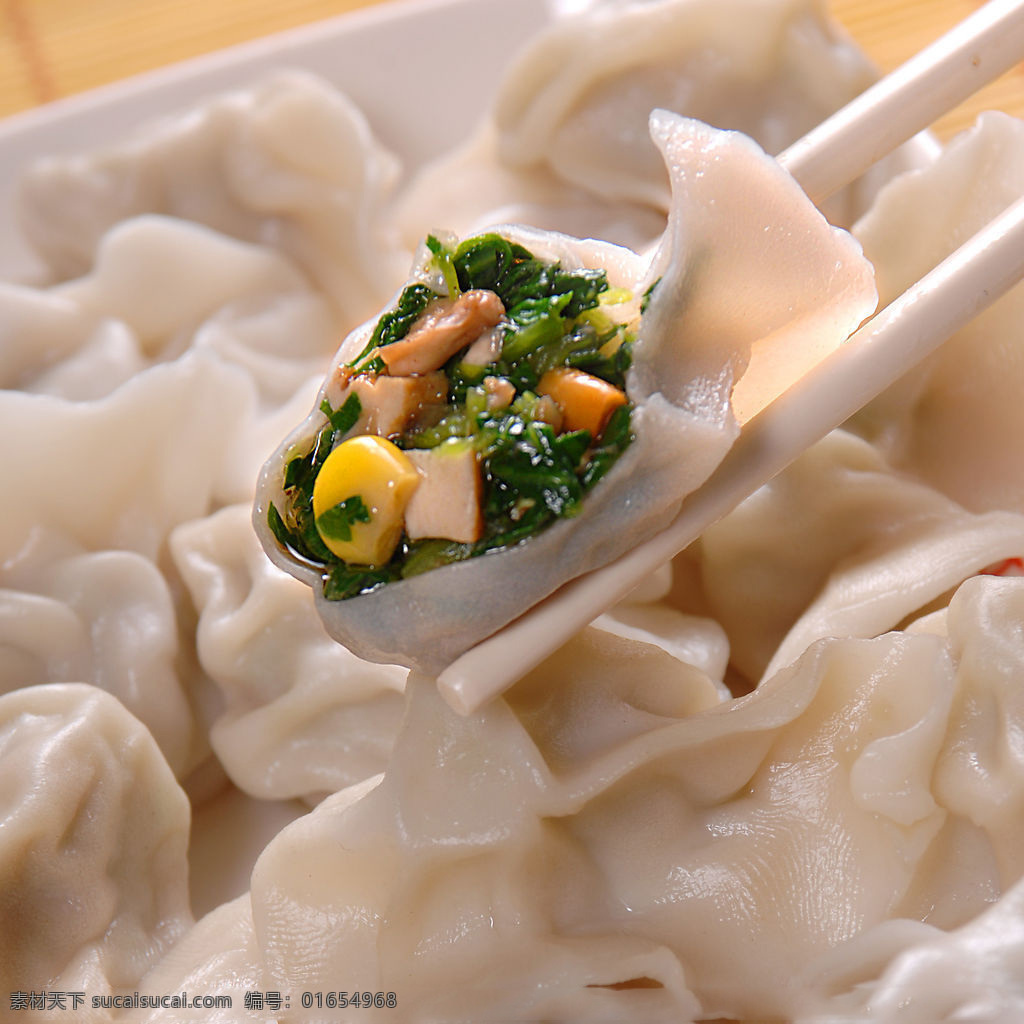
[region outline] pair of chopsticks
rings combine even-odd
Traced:
[[[470,714],[497,696],[698,537],[705,530],[898,379],[1024,277],[1024,197],[992,221],[931,272],[875,316],[789,390],[746,423],[732,449],[705,484],[685,500],[675,520],[657,535],[609,564],[572,581],[454,661],[437,679],[441,694],[458,713]],[[783,152],[778,158],[817,205],[859,176],[870,166],[1024,57],[1024,0],[993,0]]]

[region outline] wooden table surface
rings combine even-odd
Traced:
[[[388,0],[0,0],[0,117],[153,68],[281,30]],[[977,0],[831,0],[832,13],[883,70],[891,69],[979,6]],[[999,108],[1024,117],[1024,70],[1018,68],[981,92],[967,104],[945,117],[935,128],[943,138],[971,123],[979,109]]]

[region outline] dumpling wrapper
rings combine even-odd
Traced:
[[[306,450],[325,421],[318,405],[270,458],[257,485],[254,525],[272,561],[314,588],[319,613],[332,637],[364,659],[399,664],[434,673],[570,580],[611,561],[668,525],[684,497],[703,483],[730,448],[742,422],[848,336],[873,309],[876,299],[872,270],[852,236],[828,224],[793,180],[749,138],[656,110],[650,129],[672,178],[673,206],[668,227],[651,261],[611,244],[511,226],[495,229],[543,258],[560,260],[564,267],[603,267],[611,285],[641,293],[658,280],[639,330],[626,389],[635,405],[633,428],[637,437],[573,518],[560,520],[522,544],[386,585],[370,593],[336,603],[323,598],[320,572],[282,549],[268,527],[267,512],[272,501],[284,508],[281,484],[288,459]],[[373,325],[368,323],[345,339],[336,361],[343,364],[360,352]],[[734,410],[734,387],[743,397],[741,410]]]

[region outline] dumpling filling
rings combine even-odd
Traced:
[[[576,514],[585,497],[630,444],[632,410],[625,383],[641,305],[630,291],[610,287],[604,269],[566,269],[493,232],[460,242],[429,236],[423,251],[424,277],[406,286],[393,307],[379,317],[362,352],[336,368],[327,385],[320,408],[325,420],[309,448],[291,455],[284,470],[283,507],[268,506],[268,523],[280,545],[323,570],[324,597],[339,601],[447,564],[522,543],[556,520]]]

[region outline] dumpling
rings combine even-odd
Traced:
[[[689,591],[705,603],[706,611],[721,623],[729,637],[732,665],[751,686],[797,658],[812,642],[827,636],[875,636],[895,627],[949,593],[964,580],[996,562],[1024,550],[1024,517],[1008,513],[972,513],[921,482],[894,472],[873,446],[848,432],[836,430],[702,535],[687,556],[697,562],[700,584]]]
[[[463,235],[497,219],[522,221],[579,236],[601,237],[637,248],[659,236],[670,207],[670,182],[646,129],[650,112],[657,107],[750,135],[769,153],[776,154],[862,91],[876,76],[868,61],[826,16],[822,3],[805,0],[603,0],[557,20],[518,56],[505,76],[491,114],[462,148],[425,169],[401,196],[397,212],[410,244],[440,223]],[[868,184],[828,208],[834,223],[849,224],[877,185]],[[904,158],[898,156],[871,176],[883,181]]]
[[[218,312],[230,310],[257,296],[272,299],[309,291],[304,277],[287,258],[268,248],[239,241],[190,222],[160,215],[144,215],[120,222],[98,239],[94,264],[86,275],[53,287],[52,293],[98,318],[110,317],[128,325],[148,357],[166,359],[182,352],[198,326]],[[152,287],[159,280],[161,288]]]
[[[188,993],[230,998],[230,1004],[197,1010],[196,1024],[254,1024],[275,1019],[265,1015],[272,1010],[264,1004],[265,1013],[246,1006],[246,994],[273,990],[273,982],[265,973],[253,928],[249,894],[245,894],[221,905],[203,917],[154,967],[140,982],[139,991],[150,993]],[[181,1008],[173,1006],[134,1012],[131,1024],[183,1024],[186,1012]]]
[[[453,713],[427,676],[410,674],[407,714],[385,774],[332,796],[272,840],[254,869],[250,903],[225,909],[219,920],[233,927],[222,948],[245,951],[245,972],[276,991],[312,990],[343,971],[351,988],[397,993],[396,1019],[834,1019],[877,998],[893,1012],[917,976],[931,979],[926,1006],[955,1007],[975,995],[996,1009],[1019,1005],[1016,928],[975,985],[955,959],[988,956],[1001,906],[1013,919],[1023,867],[1019,840],[1024,774],[1015,739],[1024,715],[1018,684],[1024,657],[1019,629],[1024,580],[981,577],[966,582],[951,600],[942,630],[893,632],[874,639],[822,640],[747,697],[719,704],[707,677],[649,646],[587,628],[505,694],[472,717]],[[178,977],[200,977],[202,957],[217,949],[199,926],[190,972],[178,961]],[[317,1020],[317,1011],[296,1009],[297,1020]]]
[[[8,500],[0,532],[0,558],[13,558],[41,532],[51,531],[90,551],[123,547],[153,559],[171,526],[209,511],[224,454],[250,395],[245,378],[208,355],[193,352],[173,363],[152,368],[96,402],[72,403],[48,396],[0,392],[0,427],[7,437],[19,440],[0,449],[0,467],[5,481],[16,481],[34,495],[31,503]],[[189,487],[177,486],[180,479],[189,479]],[[90,458],[75,456],[88,451]],[[211,437],[223,439],[211,445]]]
[[[4,896],[4,925],[0,932],[0,980],[6,993],[51,990],[87,992],[85,1005],[75,1017],[83,1021],[106,1020],[108,1015],[90,1010],[91,997],[131,989],[193,924],[189,908],[187,854],[190,815],[189,804],[147,730],[111,696],[94,687],[71,683],[34,686],[0,696],[0,799],[4,828],[0,833],[0,875]]]
[[[71,299],[40,289],[0,282],[0,389],[37,391],[77,400],[98,398],[129,379],[145,367],[146,359],[136,337],[124,323],[83,309]]]
[[[798,1017],[796,1024],[866,1020],[879,1024],[929,1024],[941,1020],[1015,1021],[1024,1013],[1024,935],[1020,926],[1024,913],[1024,881],[1019,881],[967,924],[950,930],[914,921],[889,921],[868,931],[848,948],[840,947],[808,979],[808,988],[815,987],[823,993],[816,1008]]]
[[[827,224],[790,177],[744,137],[658,111],[651,130],[672,175],[676,194],[672,222],[650,264],[626,249],[507,225],[463,244],[454,254],[433,236],[397,305],[347,338],[320,395],[321,403],[267,462],[258,490],[253,522],[272,560],[316,589],[317,606],[330,634],[361,657],[436,670],[568,580],[619,555],[661,528],[722,458],[742,423],[848,335],[875,306],[871,269],[849,236]],[[457,495],[481,531],[496,508],[504,518],[497,545],[484,533],[442,534],[417,515],[414,532],[408,510],[419,487],[423,494]],[[564,365],[576,358],[616,363],[631,344],[631,365],[611,397],[608,378],[588,383],[585,399],[562,385],[580,369]],[[485,462],[492,435],[476,435],[470,395],[479,391],[480,415],[519,416],[507,430],[516,454],[500,464]],[[525,297],[507,312],[498,292],[526,267],[539,267],[547,298]],[[615,463],[575,503],[562,499],[606,450],[608,434],[616,441]],[[462,543],[454,558],[415,560],[411,542],[421,538]],[[443,472],[420,453],[426,436],[446,444]],[[529,489],[517,459],[546,467],[541,486]],[[394,419],[380,382],[409,394]],[[598,295],[606,287],[626,314],[603,314]],[[519,520],[545,525],[520,543],[514,529]],[[551,467],[567,449],[574,457],[560,478]],[[448,490],[433,487],[438,478],[468,480]],[[595,422],[580,418],[580,410],[603,409]],[[488,412],[489,389],[506,393]],[[477,280],[498,282],[455,294]],[[519,432],[536,450],[523,455]],[[432,362],[412,362],[427,349]],[[448,403],[449,389],[465,407]],[[637,301],[646,307],[636,327]]]
[[[877,925],[812,965],[801,979],[815,998],[807,1020],[830,1019],[825,1007],[839,1019],[858,1017],[870,1006],[870,1020],[928,1022],[941,1019],[1016,1020],[1024,1007],[1024,937],[1021,926],[1024,868],[1020,828],[1024,815],[1024,764],[1019,739],[1024,710],[1020,675],[1024,667],[1020,622],[1024,616],[1024,579],[980,576],[961,585],[932,631],[945,640],[955,668],[956,681],[948,734],[933,768],[932,791],[948,817],[934,845],[934,855],[923,862],[909,891],[894,909],[894,920]]]
[[[79,157],[42,159],[25,174],[19,193],[20,228],[48,267],[51,279],[59,281],[85,274],[93,264],[99,241],[113,225],[143,214],[162,214],[201,224],[229,237],[266,246],[297,264],[332,300],[347,329],[371,313],[389,294],[407,256],[387,229],[381,213],[397,176],[397,160],[376,141],[363,115],[339,92],[311,74],[281,73],[248,89],[228,93],[152,125],[121,146]]]
[[[210,743],[232,781],[245,792],[260,799],[319,798],[382,771],[390,752],[403,710],[404,672],[396,667],[363,663],[328,637],[316,615],[309,590],[268,563],[250,527],[250,507],[238,505],[180,527],[171,535],[170,550],[197,612],[196,647],[201,666],[217,687],[220,707],[210,727]]]
[[[0,574],[0,693],[45,683],[88,682],[114,696],[150,730],[176,776],[183,779],[194,766],[203,749],[187,694],[188,681],[179,672],[179,630],[169,585],[153,563],[133,551],[84,552],[64,549],[57,537],[37,546],[36,558],[23,558]],[[40,549],[48,551],[51,558],[42,557]]]
[[[411,674],[408,711],[385,773],[333,795],[273,839],[256,865],[249,896],[222,907],[192,929],[145,979],[147,987],[292,992],[320,989],[342,970],[351,989],[396,993],[396,1019],[603,1018],[677,1021],[707,1018],[850,1019],[869,1005],[888,1021],[909,995],[929,1012],[973,1005],[1008,1014],[1020,1004],[1015,925],[1022,869],[1019,838],[1024,772],[1013,741],[1024,713],[1016,684],[1024,659],[1019,629],[1024,580],[978,577],[958,589],[938,630],[892,633],[873,640],[823,640],[748,697],[720,704],[707,677],[653,647],[588,628],[486,709],[466,719],[449,709],[428,677]],[[318,1020],[317,1009],[294,1006],[296,1020]]]
[[[1024,313],[1024,287],[1017,286],[955,335],[936,352],[858,414],[850,426],[877,445],[895,468],[916,475],[972,511],[1000,509],[1024,512],[1024,446],[1016,442],[1024,433],[1024,411],[1018,397],[1024,384],[1024,338],[1020,327]],[[933,166],[896,178],[854,228],[878,272],[881,296],[886,303],[927,272],[1024,193],[1024,122],[995,111],[983,115],[974,127],[951,141]]]

